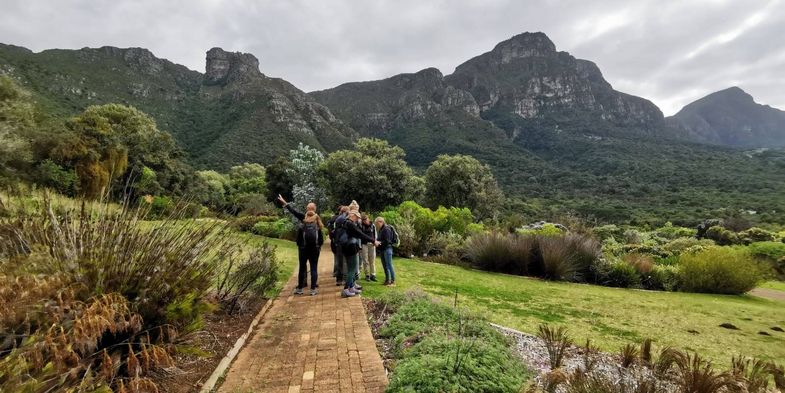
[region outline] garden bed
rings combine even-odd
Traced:
[[[211,375],[221,360],[234,345],[239,337],[246,332],[251,322],[265,304],[266,299],[259,297],[254,297],[246,300],[244,306],[232,316],[220,311],[204,316],[204,328],[184,338],[183,342],[174,358],[176,367],[156,377],[156,382],[162,392],[175,393],[187,393],[199,391],[204,383]]]

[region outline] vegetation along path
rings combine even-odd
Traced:
[[[297,282],[297,273],[296,269],[265,317],[228,371],[224,382],[218,391],[229,393],[268,392],[383,392],[387,384],[386,374],[366,317],[360,297],[340,298],[340,287],[335,286],[332,277],[333,255],[326,246],[322,251],[319,261],[320,293],[315,296],[306,295],[296,296],[292,295]]]

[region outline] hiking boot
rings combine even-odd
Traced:
[[[341,293],[341,297],[347,298],[345,297],[352,297],[356,294],[348,289],[344,289]]]
[[[377,282],[377,279],[375,275],[371,275],[370,277],[370,281],[375,282]]]
[[[302,288],[296,288],[294,292],[295,295],[303,295],[303,293],[304,293]]]
[[[314,289],[311,289],[309,294],[311,295],[309,296],[314,296],[318,294],[318,293],[317,289],[313,288]]]

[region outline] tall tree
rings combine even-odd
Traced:
[[[440,206],[453,207],[466,207],[472,210],[477,217],[486,218],[493,216],[500,206],[503,200],[503,194],[499,188],[490,168],[471,156],[463,155],[440,155],[426,171],[425,176],[426,189],[425,196],[428,205],[433,208]]]
[[[417,195],[422,186],[421,180],[415,176],[412,170],[404,161],[405,153],[399,146],[391,146],[385,140],[362,138],[356,142],[354,150],[342,150],[331,153],[320,167],[319,172],[324,187],[330,197],[342,204],[346,204],[353,200],[357,200],[363,210],[370,211],[379,211],[388,206],[398,205],[403,201],[412,198]]]

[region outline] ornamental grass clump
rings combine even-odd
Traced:
[[[0,391],[18,391],[20,386],[31,392],[78,390],[154,391],[154,384],[150,376],[154,369],[172,366],[173,344],[178,335],[200,327],[201,315],[209,308],[205,298],[212,285],[217,262],[216,256],[227,246],[226,233],[218,222],[177,221],[176,213],[159,222],[142,222],[147,212],[130,208],[127,204],[119,208],[100,203],[54,209],[49,199],[45,197],[40,209],[19,209],[0,220],[0,341]]]

